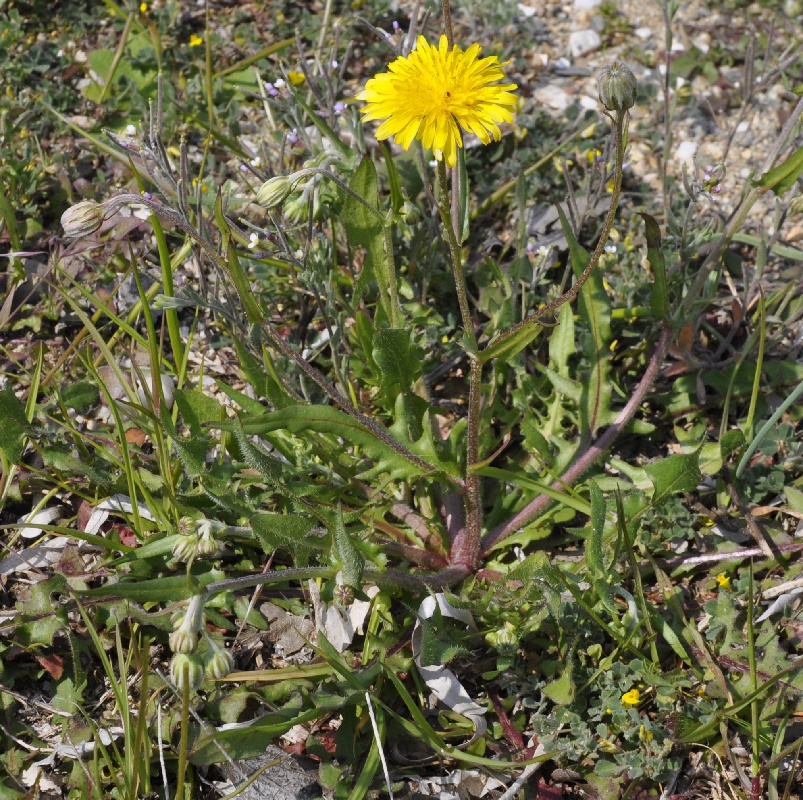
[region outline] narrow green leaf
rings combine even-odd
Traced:
[[[369,429],[347,414],[329,406],[300,404],[242,421],[243,433],[262,435],[278,430],[286,430],[296,434],[331,434],[354,446],[362,447],[376,463],[377,467],[392,473],[397,478],[409,477],[424,474],[422,468],[410,461],[372,433]],[[239,422],[226,420],[215,423],[209,423],[209,427],[235,432]]]
[[[640,213],[645,222],[648,251],[647,256],[655,278],[651,292],[650,307],[653,314],[661,319],[668,318],[668,294],[665,263],[662,247],[660,229],[655,219],[650,214]]]
[[[753,181],[754,186],[769,189],[778,197],[784,195],[796,182],[803,173],[803,145],[777,166],[765,173],[757,180]]]
[[[379,302],[388,320],[393,321],[396,317],[391,306],[391,280],[395,280],[395,276],[391,274],[390,254],[386,252],[385,224],[378,212],[379,198],[376,168],[372,160],[367,156],[362,159],[349,184],[351,189],[366,202],[361,202],[349,194],[345,195],[342,216],[349,242],[352,247],[363,247],[365,251],[365,258],[362,271],[355,287],[355,294],[359,297],[371,280],[375,280],[379,289]],[[372,213],[371,208],[378,210]]]
[[[13,464],[17,464],[21,461],[23,449],[23,441],[30,428],[25,412],[25,407],[16,397],[12,389],[8,388],[0,391],[0,431],[0,451],[6,460]]]
[[[552,370],[563,378],[569,378],[568,360],[576,353],[574,316],[571,307],[568,303],[561,306],[559,313],[559,324],[552,332],[549,339],[549,363]]]
[[[343,522],[342,509],[338,507],[338,512],[333,533],[334,545],[343,579],[345,585],[358,590],[362,589],[362,577],[365,559],[355,546]]]
[[[211,734],[199,737],[193,745],[188,757],[189,762],[197,766],[204,766],[222,761],[232,757],[239,759],[252,758],[264,755],[269,746],[285,733],[297,725],[303,725],[322,716],[320,709],[314,708],[304,711],[293,709],[284,709],[269,714],[259,719],[252,725],[215,731]]]
[[[386,141],[380,141],[380,146],[388,177],[390,191],[391,207],[394,215],[398,214],[404,203],[404,197],[402,192],[401,183],[397,167]]]
[[[542,329],[540,321],[536,320],[526,325],[501,335],[478,353],[478,359],[483,365],[494,359],[499,358],[505,360],[511,359],[531,343],[541,333]]]
[[[597,267],[580,290],[578,308],[580,319],[588,325],[590,334],[581,341],[582,350],[591,365],[590,377],[583,381],[583,397],[580,406],[583,429],[593,433],[609,420],[611,395],[610,380],[610,354],[609,345],[611,338],[610,319],[611,315],[610,302],[604,287],[601,271]],[[590,256],[576,238],[562,209],[558,204],[557,208],[563,231],[569,245],[571,264],[575,277],[579,277],[589,264]]]
[[[603,493],[597,484],[593,480],[588,483],[591,503],[591,519],[590,532],[586,541],[585,554],[586,562],[592,573],[603,578],[606,574],[603,555],[603,539],[606,510],[606,504]]]
[[[457,236],[459,243],[465,242],[469,234],[470,215],[469,214],[470,199],[469,192],[469,181],[466,163],[465,152],[463,148],[458,148],[458,162],[456,176],[458,183],[458,210],[457,217],[459,229],[457,232]]]
[[[225,577],[220,572],[209,570],[204,573],[189,577],[186,574],[148,580],[133,580],[129,582],[119,582],[102,587],[77,592],[83,597],[114,597],[133,600],[138,603],[159,601],[164,602],[175,602],[187,599],[198,593],[199,588]]]
[[[512,484],[540,494],[544,494],[556,501],[585,515],[591,515],[591,505],[569,488],[566,493],[552,489],[550,485],[504,469],[489,466],[474,470],[475,474]]]

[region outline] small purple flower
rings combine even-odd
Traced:
[[[147,200],[152,200],[152,194],[146,191],[145,190],[142,194],[143,198]]]
[[[400,30],[400,26],[398,22],[399,21],[393,20],[392,25],[394,33],[399,31]]]
[[[241,164],[240,167],[240,171],[244,173],[246,173],[248,172],[248,168],[245,164]]]
[[[294,128],[287,136],[287,142],[292,146],[296,145],[299,141],[299,138],[297,128]]]
[[[394,35],[388,32],[385,32],[384,35],[385,40],[387,41],[391,41]]]
[[[346,104],[341,101],[337,101],[334,106],[334,111],[335,115],[339,116],[344,112],[346,108]]]

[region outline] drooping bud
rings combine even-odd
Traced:
[[[204,679],[204,668],[202,659],[199,656],[180,653],[173,656],[170,663],[170,676],[173,683],[179,690],[183,691],[185,686],[189,686],[190,691],[193,691],[201,685]]]
[[[169,643],[171,650],[175,653],[187,654],[192,653],[197,649],[198,640],[204,621],[204,603],[206,596],[202,593],[192,596],[186,612],[177,618],[174,625],[174,630],[169,637]]]
[[[610,111],[622,112],[634,106],[636,101],[638,86],[636,78],[628,66],[619,62],[615,62],[603,68],[598,79],[598,90],[600,102]]]
[[[61,224],[67,237],[80,238],[95,232],[101,225],[105,215],[103,207],[99,204],[91,200],[85,200],[72,206],[65,211],[61,218]]]
[[[270,210],[283,204],[292,191],[295,183],[287,176],[276,176],[264,182],[258,190],[256,198],[258,203],[266,209]]]

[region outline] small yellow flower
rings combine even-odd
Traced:
[[[139,7],[139,9],[140,13],[144,14],[148,11],[148,6],[146,2],[142,2]]]
[[[288,78],[291,84],[295,86],[298,86],[304,83],[306,79],[305,75],[299,71],[291,70],[288,74]]]
[[[446,35],[442,35],[437,46],[429,44],[423,36],[418,37],[416,49],[407,56],[399,56],[388,66],[388,70],[369,79],[357,98],[367,104],[362,110],[363,121],[384,120],[376,132],[376,138],[382,140],[392,136],[403,149],[407,150],[415,139],[420,140],[425,148],[433,151],[435,159],[453,167],[457,165],[457,149],[463,147],[461,129],[474,134],[485,144],[501,138],[500,122],[512,122],[517,98],[512,92],[518,87],[514,84],[498,84],[505,76],[497,55],[479,59],[480,45],[474,44],[464,51],[456,45],[450,49]]]
[[[602,157],[603,154],[601,150],[597,149],[591,149],[586,153],[586,157],[589,163],[592,164],[596,161],[597,158]]]
[[[717,574],[716,579],[717,583],[720,589],[731,589],[731,580],[730,576],[725,573],[722,573],[718,575]]]
[[[621,700],[624,705],[631,706],[637,706],[640,701],[640,693],[638,689],[632,689],[622,695]]]
[[[192,47],[200,46],[204,42],[203,37],[199,36],[195,34],[191,34],[189,41],[189,46]]]

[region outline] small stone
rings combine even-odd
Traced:
[[[602,0],[574,0],[574,7],[576,11],[582,11],[592,9],[597,7],[601,4]]]
[[[651,28],[647,27],[640,27],[635,29],[634,34],[640,39],[645,40],[649,39],[653,37],[653,32]]]
[[[569,39],[569,50],[572,57],[577,58],[600,48],[602,44],[602,40],[599,34],[591,28],[571,33]]]
[[[786,237],[786,240],[791,243],[796,242],[803,240],[803,225],[798,224],[792,227]]]
[[[685,163],[691,168],[693,164],[693,157],[697,150],[697,143],[687,140],[680,143],[676,149],[675,154],[675,159],[680,163]]]
[[[561,88],[555,85],[548,84],[535,90],[534,94],[534,98],[539,105],[558,111],[563,111],[571,104],[571,100],[568,94]]]

